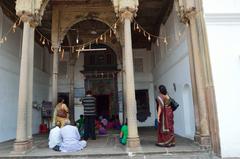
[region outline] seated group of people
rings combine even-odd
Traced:
[[[99,117],[99,118],[95,120],[95,126],[97,130],[98,128],[98,134],[101,135],[105,135],[107,134],[107,130],[113,129],[120,130],[121,128],[121,124],[119,118],[119,116],[117,115],[113,115],[111,119],[110,117],[109,121],[107,118],[100,116]]]
[[[81,136],[83,136],[84,132],[84,119],[83,115],[81,115],[79,120],[75,121],[77,126],[78,127],[70,125],[70,121],[71,120],[67,119],[64,121],[64,125],[61,125],[61,122],[57,121],[55,127],[51,129],[49,136],[49,144],[48,142],[49,148],[50,148],[56,151],[67,152],[74,152],[79,151],[83,149],[87,146],[87,142],[85,140],[81,140]],[[121,144],[125,145],[127,142],[128,134],[128,130],[127,121],[122,125],[121,125],[119,120],[112,120],[112,118],[109,122],[107,119],[101,117],[94,123],[96,123],[96,127],[98,130],[99,135],[106,135],[107,133],[107,129],[116,129],[121,130],[120,133],[119,140]]]
[[[107,118],[100,116],[99,117],[95,119],[95,129],[99,130],[98,131],[98,134],[101,135],[105,135],[107,134],[107,130],[114,129],[119,130],[121,129],[121,125],[118,115],[113,115],[111,119],[108,120]],[[83,136],[84,134],[84,116],[82,115],[80,115],[80,118],[76,121],[76,125],[78,128],[80,135]]]
[[[61,122],[57,121],[56,124],[56,126],[52,129],[51,130],[49,136],[49,144],[48,142],[49,148],[50,148],[56,151],[67,152],[74,152],[79,151],[86,147],[87,143],[85,140],[81,140],[81,137],[77,128],[77,127],[70,125],[70,121],[71,120],[67,119],[64,121],[64,125],[62,128]]]
[[[127,143],[128,134],[128,130],[127,121],[122,125],[121,124],[118,115],[112,115],[112,116],[108,121],[107,118],[100,116],[95,120],[95,127],[98,131],[98,135],[105,135],[107,134],[107,130],[113,129],[118,130],[120,130],[120,134],[119,139],[120,143],[124,145]],[[80,119],[77,120],[76,123],[77,126],[80,134],[82,137],[84,134],[84,116],[82,115],[80,115]]]

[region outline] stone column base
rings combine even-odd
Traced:
[[[210,136],[207,136],[195,135],[194,140],[199,144],[201,148],[205,149],[209,149],[211,146],[211,141]]]
[[[128,138],[127,143],[128,148],[136,148],[140,147],[140,141],[139,137],[135,137],[137,138]]]
[[[33,148],[33,138],[29,138],[28,141],[27,149],[29,150]]]
[[[31,150],[32,150],[33,146],[33,139],[31,138],[25,141],[15,141],[13,147],[13,151],[10,153],[13,155],[18,155],[25,154]]]
[[[29,141],[27,140],[25,141],[15,141],[13,147],[13,151],[10,153],[13,155],[21,154],[25,154],[27,152],[29,145]]]

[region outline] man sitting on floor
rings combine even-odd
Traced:
[[[61,124],[58,120],[55,127],[51,129],[49,136],[49,144],[48,142],[49,148],[50,148],[56,151],[60,151],[59,148],[62,142],[62,140],[60,132],[60,130]]]
[[[81,137],[78,131],[77,127],[70,125],[70,122],[67,118],[64,123],[65,123],[63,129],[62,127],[60,131],[63,141],[60,147],[61,152],[74,152],[79,151],[86,147],[87,143],[85,140],[81,140],[80,142]]]

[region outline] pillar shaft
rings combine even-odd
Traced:
[[[126,93],[126,102],[127,108],[128,128],[128,146],[131,147],[139,147],[140,145],[137,126],[136,112],[136,108],[135,89],[134,77],[133,60],[132,42],[131,35],[131,23],[132,13],[126,11],[123,13],[124,31],[124,47],[124,54],[125,66],[126,76],[125,78],[127,82],[125,83]]]
[[[72,62],[70,65],[70,70],[69,75],[70,73],[69,77],[70,75],[70,89],[69,93],[70,91],[69,95],[70,99],[69,97],[70,100],[69,102],[70,118],[71,122],[75,123],[73,122],[75,121],[74,117],[75,113],[74,115],[74,72],[75,66]]]
[[[59,62],[58,57],[58,49],[56,48],[54,49],[53,60],[53,70],[52,74],[53,72],[52,79],[52,102],[54,108],[57,103],[58,89],[58,60]]]
[[[33,147],[32,146],[32,110],[33,92],[33,83],[34,65],[34,34],[35,28],[31,27],[30,26],[29,35],[29,43],[28,60],[28,87],[27,106],[27,137],[29,141],[29,148]]]
[[[199,114],[199,124],[200,130],[199,128],[200,137],[199,141],[201,145],[209,145],[210,143],[210,138],[208,118],[207,106],[205,92],[205,78],[203,70],[203,65],[201,62],[201,57],[199,47],[197,34],[198,30],[197,29],[195,17],[191,17],[193,18],[190,18],[190,35],[192,47],[192,56],[194,64],[194,71],[195,72],[197,98],[199,109],[198,108]]]
[[[18,109],[17,126],[16,141],[24,141],[27,139],[26,128],[27,124],[26,123],[26,117],[27,99],[28,85],[28,64],[29,58],[28,60],[29,44],[30,27],[29,23],[25,22],[24,23],[23,34],[22,49],[21,62],[20,71],[19,90]]]
[[[125,71],[126,69],[124,57],[125,57],[125,52],[124,54],[125,50],[125,48],[123,45],[123,52],[122,50],[123,54],[123,63],[122,70],[122,74],[123,82],[122,80],[123,84],[123,89],[122,94],[123,92],[122,96],[123,94],[123,115],[124,117],[123,120],[124,118],[123,122],[127,121],[125,119],[127,118],[127,114],[126,99],[126,71]]]
[[[12,152],[19,153],[24,153],[29,148],[27,139],[28,141],[27,125],[29,124],[27,121],[27,109],[29,112],[31,108],[27,107],[29,103],[28,102],[28,95],[30,87],[28,81],[29,83],[29,64],[33,63],[32,58],[29,57],[29,51],[34,47],[29,45],[33,44],[34,43],[29,44],[31,38],[29,38],[31,34],[31,30],[30,25],[28,22],[24,22],[23,30],[22,51],[20,69],[19,91],[18,105],[17,124],[16,136],[16,140],[14,144],[14,151]],[[30,114],[32,113],[28,113],[29,117],[33,116]]]

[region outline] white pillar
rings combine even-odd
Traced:
[[[125,52],[124,54],[125,50],[125,48],[123,45],[123,52],[122,50],[123,60],[122,72],[123,84],[122,82],[123,88],[122,94],[123,98],[123,113],[124,119],[123,117],[123,122],[125,122],[127,117],[127,109],[126,104],[127,106],[126,101],[126,71],[125,71],[126,69],[124,57],[125,57]]]
[[[56,48],[54,49],[53,60],[53,70],[52,74],[53,72],[52,79],[52,102],[54,109],[57,102],[58,86],[58,49]]]
[[[23,31],[22,51],[21,60],[20,72],[19,89],[18,108],[17,121],[16,140],[14,144],[14,152],[19,153],[24,153],[27,149],[28,142],[27,139],[27,124],[26,120],[27,116],[27,112],[28,88],[29,88],[28,85],[28,74],[29,68],[28,70],[29,58],[29,37],[31,30],[30,26],[28,22],[24,22]]]
[[[132,148],[133,147],[139,147],[140,145],[137,126],[137,120],[136,116],[137,112],[136,108],[135,89],[134,77],[133,60],[132,44],[131,33],[131,19],[133,15],[130,11],[124,11],[126,12],[122,13],[122,17],[124,24],[124,39],[125,47],[124,56],[125,64],[126,78],[125,76],[126,81],[125,85],[127,90],[126,91],[126,100],[127,108],[128,128],[128,147]]]
[[[73,58],[72,61],[70,64],[69,74],[70,78],[70,82],[69,97],[69,107],[70,117],[69,117],[72,123],[76,122],[75,121],[75,113],[74,108],[75,110],[74,103],[74,80],[75,76],[74,78],[75,72],[74,73],[75,69],[75,63]]]
[[[30,27],[29,30],[29,37],[28,42],[29,40],[28,46],[29,44],[28,59],[28,86],[27,105],[27,137],[29,141],[29,143],[28,145],[30,149],[32,146],[32,110],[33,92],[33,83],[34,65],[34,33],[35,29],[34,27]]]

